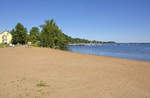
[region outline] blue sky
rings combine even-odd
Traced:
[[[0,0],[0,32],[14,28],[17,22],[21,22],[24,26],[28,28],[28,32],[33,26],[38,26],[45,23],[43,22],[48,19],[54,18],[59,27],[61,28],[64,33],[73,37],[86,38],[86,39],[104,41],[130,42],[150,42],[150,0]]]

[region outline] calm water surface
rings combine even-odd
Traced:
[[[139,44],[135,43],[137,44],[129,43],[131,44],[127,43],[122,43],[124,44],[112,44],[96,45],[80,46],[68,46],[69,51],[74,52],[85,54],[97,55],[102,56],[115,57],[128,59],[141,60],[146,61],[150,61],[150,44]]]

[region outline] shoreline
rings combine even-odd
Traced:
[[[66,50],[55,49],[53,50],[66,51],[67,52],[81,54],[86,55],[90,55],[104,57],[113,58],[120,59],[131,60],[136,61],[149,62],[150,62],[150,60],[146,60],[134,59],[129,59],[131,58],[127,59],[129,58],[120,57],[106,56],[99,55],[91,54],[82,53],[70,51],[68,49]],[[53,48],[42,47],[38,47],[30,46],[33,48],[44,48],[51,49]],[[26,48],[28,48],[24,45],[20,46],[16,46],[15,48],[21,47]],[[0,48],[1,49],[12,48],[10,47],[3,47],[5,48]],[[137,44],[135,43],[128,43],[131,44]],[[121,44],[119,43],[114,43],[117,44]],[[147,44],[147,43],[143,43],[146,44]],[[142,42],[141,44],[143,44]],[[138,44],[139,44],[139,43],[138,42]],[[148,44],[149,44],[150,43],[148,43]]]
[[[124,60],[128,60],[135,61],[146,62],[150,62],[150,61],[142,60],[133,59],[121,58],[117,57],[105,56],[100,55],[88,54],[75,52],[69,51],[67,50],[66,52],[74,53],[83,55],[96,56],[100,57],[111,58]]]
[[[67,52],[77,54],[85,56],[83,55],[87,56],[85,55],[90,56],[94,56],[104,58],[108,59],[106,58],[111,59],[125,60],[133,61],[146,62],[150,63],[150,61],[140,60],[132,59],[122,58],[116,57],[104,56],[91,54],[77,53],[78,52],[64,51]],[[62,51],[61,49],[60,51]]]
[[[121,58],[121,57],[120,58],[119,57],[111,57],[111,56],[102,56],[103,55],[85,54],[85,53],[78,53],[78,52],[73,52],[68,50],[52,49],[52,48],[46,48],[46,47],[33,47],[33,46],[31,48],[43,48],[43,49],[51,49],[51,50],[62,51],[62,52],[69,52],[69,53],[78,54],[78,55],[83,55],[84,56],[85,55],[86,56],[87,55],[87,56],[96,56],[96,57],[103,57],[107,59],[107,58],[110,58],[111,59],[112,58],[112,59],[119,59],[119,60],[139,61],[139,62],[147,62],[150,63],[150,61],[146,61],[147,60],[127,59],[127,58]],[[18,46],[14,48],[29,48],[24,46]],[[15,49],[10,47],[4,47],[4,48],[0,48],[0,49]],[[30,49],[30,48],[29,49]]]
[[[63,50],[50,48],[42,47],[36,47],[32,46],[31,48],[37,48],[49,49],[59,51],[71,53],[81,55],[85,56],[83,55],[87,56],[85,55],[90,56],[102,57],[103,59],[103,57],[107,59],[108,58],[112,59],[110,58],[114,59],[125,60],[133,61],[146,62],[150,63],[150,61],[142,60],[132,59],[122,58],[116,57],[106,56],[98,55],[90,54],[82,53],[74,52],[67,50]],[[14,48],[8,47],[0,48],[1,49],[9,49],[22,48],[28,48],[28,47],[22,46],[18,46]],[[29,49],[30,49],[30,48],[29,48]]]
[[[150,44],[146,45],[141,44],[143,45],[137,44],[138,45],[133,44],[135,45],[121,44],[115,45],[109,44],[111,45],[101,45],[95,46],[97,45],[91,46],[93,45],[87,46],[70,46],[69,45],[68,50],[72,52],[76,52],[84,54],[96,55],[101,56],[113,57],[114,59],[114,57],[117,58],[125,59],[136,60],[150,62],[150,57],[149,52],[150,54],[149,50]]]

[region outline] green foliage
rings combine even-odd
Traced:
[[[93,40],[92,41],[90,40],[78,38],[74,38],[68,37],[69,44],[70,43],[96,43],[94,44],[99,43],[104,43],[104,42]]]
[[[26,43],[27,29],[20,23],[18,23],[15,28],[15,29],[12,30],[11,33],[13,37],[12,42],[14,44],[20,43],[21,44],[25,44]]]
[[[0,44],[0,48],[4,48],[5,46],[5,44]]]
[[[31,46],[36,47],[40,47],[40,44],[38,43],[32,43]]]
[[[41,33],[40,38],[41,46],[45,47],[56,48],[65,49],[67,47],[67,43],[68,44],[65,36],[63,32],[62,34],[62,32],[56,24],[54,20],[52,19],[50,20],[45,21],[45,24],[43,25],[41,25],[42,30]]]
[[[30,41],[33,43],[35,43],[39,41],[39,38],[40,32],[38,27],[32,27],[32,29],[30,31],[30,36],[29,34],[30,38]]]
[[[26,43],[30,41],[30,35],[28,34],[26,34],[26,39],[25,43]]]
[[[9,46],[8,44],[0,44],[0,48],[10,47]]]
[[[67,48],[68,43],[104,43],[106,42],[96,41],[92,41],[85,39],[77,38],[73,38],[63,33],[56,24],[54,20],[55,19],[50,19],[52,20],[47,20],[46,19],[45,24],[44,24],[40,26],[42,28],[41,33],[38,27],[32,27],[29,34],[27,34],[27,30],[21,23],[17,23],[17,24],[14,29],[11,30],[11,33],[13,37],[12,42],[14,44],[20,43],[21,44],[25,44],[30,41],[32,42],[32,46],[40,47],[38,46],[47,47],[54,48],[63,49],[63,50]],[[0,45],[1,48],[3,46],[1,45]],[[111,40],[110,43],[112,42]]]

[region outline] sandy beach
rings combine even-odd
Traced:
[[[19,47],[15,48],[1,48],[0,51],[0,98],[150,98],[150,62],[123,59],[106,57],[101,56],[87,55],[57,50],[53,49],[43,48],[30,48]]]

